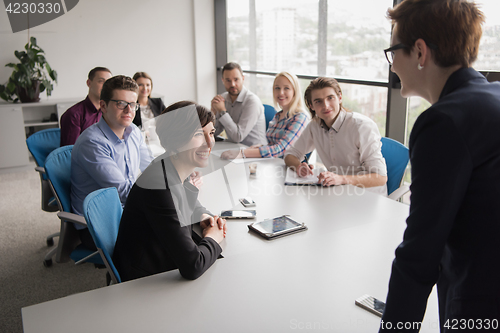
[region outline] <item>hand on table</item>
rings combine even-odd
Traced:
[[[217,215],[211,216],[207,214],[202,214],[202,221],[199,223],[203,230],[203,237],[210,237],[219,243],[223,240],[226,236],[227,227],[226,220],[222,218]]]
[[[344,177],[340,175],[333,173],[334,172],[324,171],[326,172],[321,172],[318,177],[319,183],[324,186],[326,186],[341,185],[346,183]]]
[[[296,171],[298,176],[301,177],[306,177],[313,174],[312,170],[314,167],[314,166],[305,162],[302,162],[298,167]]]
[[[222,153],[220,158],[224,160],[231,160],[239,158],[242,158],[241,154],[241,150],[227,150]]]

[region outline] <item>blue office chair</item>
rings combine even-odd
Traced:
[[[48,182],[44,167],[46,158],[52,151],[60,146],[60,128],[53,128],[39,131],[29,136],[26,140],[26,142],[28,149],[34,158],[36,165],[35,170],[39,172],[41,184],[41,210],[48,212],[54,212],[58,210],[57,204]],[[59,233],[55,233],[48,236],[46,240],[48,246],[52,246],[54,243],[53,238],[59,236]]]
[[[266,132],[268,128],[269,127],[269,123],[277,112],[273,106],[266,104],[262,104],[264,105],[264,109],[266,125]]]
[[[386,161],[387,169],[387,189],[389,198],[397,200],[401,198],[405,193],[409,191],[409,186],[401,186],[402,180],[409,161],[409,149],[397,141],[386,137],[381,137],[382,147],[382,154]]]
[[[46,256],[44,260],[44,264],[47,268],[52,265],[52,257],[56,252],[56,262],[66,262],[72,259],[77,264],[87,262],[104,265],[101,259],[97,256],[98,252],[87,249],[81,243],[76,229],[74,223],[86,226],[85,217],[71,213],[71,203],[70,199],[71,185],[71,153],[73,145],[58,148],[49,154],[45,162],[45,171],[47,175],[49,183],[54,194],[60,211],[57,215],[61,220],[60,235],[57,247]]]
[[[119,196],[116,188],[112,187],[97,190],[89,194],[85,199],[83,203],[83,213],[88,227],[102,260],[106,267],[113,285],[121,282],[119,274],[114,265],[112,258],[117,237],[123,209],[122,208]]]

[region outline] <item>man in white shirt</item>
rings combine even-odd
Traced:
[[[266,128],[264,110],[263,104],[258,97],[243,86],[244,78],[241,68],[237,63],[227,63],[222,70],[222,80],[227,91],[221,95],[215,96],[211,103],[211,110],[216,116],[215,135],[219,135],[224,129],[230,142],[241,143],[248,146],[257,145],[267,145],[267,140],[265,136]]]
[[[319,156],[328,171],[320,173],[318,179],[323,186],[350,184],[356,186],[369,188],[374,192],[387,195],[386,183],[387,179],[386,163],[381,153],[381,137],[377,125],[369,118],[360,114],[347,111],[342,107],[342,93],[337,81],[332,78],[317,78],[311,82],[305,93],[305,101],[312,116],[312,120],[295,143],[285,151],[285,162],[287,166],[295,169],[298,175],[302,177],[312,174],[312,166],[302,161],[305,155],[316,148]]]

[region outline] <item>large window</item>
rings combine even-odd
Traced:
[[[391,24],[386,18],[386,10],[394,5],[395,0],[348,1],[306,0],[225,0],[227,11],[225,22],[227,29],[227,60],[240,63],[244,69],[252,72],[246,74],[245,85],[259,96],[264,103],[272,105],[272,73],[287,70],[303,77],[301,84],[304,90],[313,76],[327,75],[339,79],[343,91],[344,105],[353,111],[362,113],[372,118],[378,125],[382,135],[393,137],[407,145],[410,132],[415,121],[421,113],[429,107],[429,103],[421,98],[410,98],[406,103],[395,89],[388,93],[389,68],[382,50],[390,45]],[[500,71],[500,14],[500,0],[475,0],[485,14],[486,20],[478,58],[473,67],[480,71]],[[386,130],[387,117],[391,128]],[[271,72],[267,75],[261,72]]]
[[[480,44],[478,59],[473,66],[476,70],[483,71],[500,71],[500,14],[499,16],[500,8],[500,1],[496,0],[474,0],[476,2],[484,13],[486,17],[486,22],[483,28],[483,35]]]
[[[346,80],[341,85],[343,92],[344,106],[353,111],[363,113],[377,122],[382,135],[385,135],[387,100],[388,65],[382,50],[388,47],[390,42],[391,25],[385,16],[387,9],[392,6],[394,0],[380,0],[364,1],[362,6],[353,1],[300,0],[227,0],[227,42],[228,60],[240,63],[244,69],[258,71],[279,72],[285,70],[296,74],[310,76],[325,75]],[[273,77],[259,74],[246,74],[246,86],[258,95],[264,103],[272,104],[272,83]],[[307,87],[310,79],[301,80],[302,88]]]

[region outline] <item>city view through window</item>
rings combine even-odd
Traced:
[[[393,0],[347,1],[329,0],[227,0],[227,8],[228,60],[238,62],[244,69],[277,72],[285,70],[300,75],[325,75],[339,78],[386,83],[388,79],[389,67],[382,51],[390,45],[391,23],[386,17],[387,8],[392,7]],[[341,84],[344,106],[352,111],[367,115],[378,124],[381,134],[385,135],[386,114],[388,89],[371,85],[353,84]],[[500,71],[500,0],[476,0],[487,17],[478,59],[474,65],[477,70],[487,70]],[[264,103],[272,105],[272,76],[250,74],[246,74],[245,85],[259,96]],[[407,132],[411,130],[413,124],[418,115],[430,105],[420,98],[410,98],[408,105],[408,115]],[[311,80],[301,80],[303,92]]]
[[[279,72],[285,70],[295,74],[310,75],[324,75],[340,78],[384,82],[388,81],[388,65],[382,50],[388,47],[390,42],[391,25],[385,17],[385,13],[392,4],[392,0],[381,0],[363,1],[363,7],[347,1],[306,0],[272,1],[251,0],[247,1],[229,0],[227,4],[228,18],[228,60],[240,63],[244,69]],[[376,121],[383,136],[385,131],[387,99],[387,87],[382,87],[348,84],[340,84],[343,91],[343,105],[353,111],[363,113]],[[264,103],[272,105],[272,76],[254,75],[246,74],[246,85],[260,97]],[[304,92],[310,80],[300,80]]]

